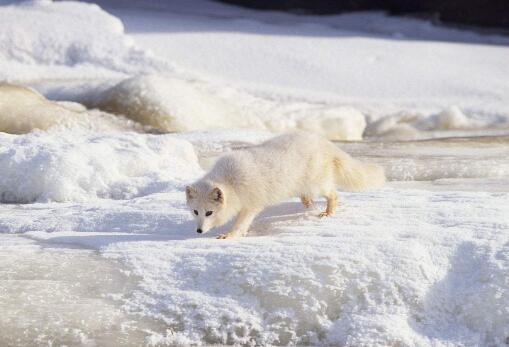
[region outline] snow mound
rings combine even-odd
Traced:
[[[134,47],[132,40],[124,35],[124,28],[121,21],[104,11],[98,5],[75,2],[67,2],[36,1],[0,7],[0,20],[2,27],[0,34],[0,59],[5,66],[0,73],[0,79],[33,79],[37,77],[55,78],[58,74],[57,67],[65,67],[85,70],[90,78],[90,73],[96,76],[115,73],[120,74],[148,71],[153,71],[157,64],[142,51]]]
[[[23,87],[10,84],[0,83],[0,131],[15,134],[26,133],[36,129],[46,130],[55,127],[60,127],[71,128],[76,127],[96,131],[127,130],[135,130],[142,131],[143,127],[124,117],[120,117],[96,110],[87,110],[84,106],[77,103],[69,102],[53,102],[48,100],[33,90]]]
[[[127,79],[107,90],[99,100],[92,105],[110,112],[124,115],[141,123],[166,131],[182,131],[223,128],[248,128],[281,132],[297,129],[301,129],[315,132],[334,140],[360,140],[366,124],[363,114],[351,107],[326,107],[307,104],[281,104],[253,96],[236,89],[209,84],[194,80],[148,75]]]
[[[266,211],[254,223],[248,238],[223,241],[196,237],[190,224],[179,225],[173,232],[187,237],[184,242],[173,239],[156,242],[147,237],[137,242],[128,237],[103,249],[105,255],[125,261],[141,279],[139,290],[124,303],[129,312],[163,319],[171,329],[170,333],[153,337],[160,343],[256,345],[395,346],[503,345],[509,335],[508,315],[509,293],[509,257],[506,210],[508,203],[507,194],[433,192],[385,189],[377,192],[343,195],[345,203],[335,218],[318,220],[304,213],[298,202],[287,202]],[[391,214],[380,214],[381,206],[391,206]],[[78,235],[68,239],[77,242]]]
[[[56,201],[80,201],[97,198],[124,199],[136,196],[180,188],[182,182],[197,176],[201,171],[192,145],[186,141],[177,139],[169,135],[146,135],[131,133],[92,134],[84,132],[59,131],[50,133],[39,132],[22,135],[10,135],[0,133],[0,202],[27,202],[51,200]]]

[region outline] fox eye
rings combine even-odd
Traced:
[[[212,215],[213,211],[207,211],[205,214],[205,216],[208,216]]]
[[[195,215],[198,215],[198,211],[196,210],[193,211]]]

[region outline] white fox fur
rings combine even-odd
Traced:
[[[383,185],[386,179],[382,167],[361,162],[342,151],[329,141],[317,135],[304,132],[295,132],[276,137],[259,145],[231,153],[221,157],[203,178],[186,188],[187,203],[197,222],[197,232],[204,233],[214,227],[224,224],[236,216],[235,222],[231,230],[218,238],[241,236],[246,234],[253,219],[263,208],[293,197],[300,197],[303,204],[308,208],[312,203],[312,199],[321,195],[327,199],[327,208],[320,216],[328,216],[334,213],[337,200],[337,186],[346,190],[356,190]]]

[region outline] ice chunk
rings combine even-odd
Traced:
[[[45,130],[56,126],[65,127],[78,127],[95,131],[116,130],[142,130],[142,126],[124,117],[115,116],[107,113],[96,110],[88,110],[82,105],[76,103],[66,102],[53,102],[45,98],[37,92],[25,87],[4,83],[0,83],[0,131],[4,132],[17,134],[29,132],[35,129],[40,129]]]
[[[372,122],[367,126],[366,135],[376,137],[382,137],[387,139],[402,140],[415,139],[429,137],[432,132],[459,130],[469,130],[471,135],[471,131],[475,130],[482,133],[488,129],[507,129],[509,124],[506,118],[497,119],[492,117],[476,118],[472,116],[468,116],[457,106],[453,105],[444,109],[436,114],[426,115],[414,112],[401,111],[395,114],[380,118]]]
[[[125,115],[138,122],[166,131],[182,131],[221,128],[248,128],[281,132],[299,129],[313,131],[333,140],[361,140],[366,123],[363,114],[352,107],[319,107],[311,104],[281,103],[257,97],[235,89],[217,86],[198,81],[172,77],[163,77],[148,75],[124,80],[104,93],[103,97],[92,105],[113,113]]]

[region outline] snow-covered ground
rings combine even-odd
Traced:
[[[31,87],[41,92],[0,84],[0,345],[80,345],[84,346],[224,344],[254,345],[417,346],[503,346],[509,342],[509,64],[509,38],[435,26],[425,21],[367,13],[320,17],[255,11],[199,0],[163,2],[103,0],[98,4],[40,1],[0,6],[0,79]],[[335,140],[362,140],[336,143],[352,155],[384,166],[390,182],[385,188],[359,193],[341,193],[338,213],[330,219],[316,217],[324,202],[307,211],[295,199],[267,209],[254,222],[248,237],[231,241],[213,239],[221,230],[199,237],[185,203],[183,187],[201,175],[220,154],[255,144],[290,129],[309,129]]]

